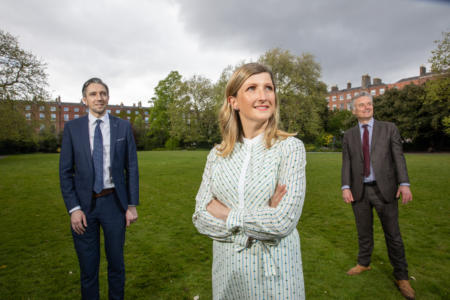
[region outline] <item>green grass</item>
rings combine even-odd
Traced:
[[[211,240],[196,233],[191,221],[196,193],[199,186],[207,152],[174,151],[170,152],[139,152],[141,204],[138,208],[139,220],[128,229],[125,253],[127,275],[126,299],[192,299],[196,294],[202,299],[211,299]],[[59,189],[58,155],[53,154],[14,155],[0,159],[0,299],[79,299],[79,269],[70,232],[69,221]],[[374,223],[375,245],[371,271],[356,277],[349,277],[344,273],[355,264],[357,252],[357,240],[353,214],[350,206],[341,201],[340,182],[340,153],[308,153],[307,158],[307,193],[302,217],[298,227],[301,235],[303,264],[307,299],[403,299],[395,287],[382,232],[378,219]],[[410,274],[419,299],[450,299],[450,291],[447,281],[450,276],[449,238],[450,234],[449,203],[450,154],[410,154],[406,155],[414,198],[413,202],[405,206],[400,205],[400,225],[405,245]],[[107,298],[106,261],[102,252],[100,283],[102,300]]]

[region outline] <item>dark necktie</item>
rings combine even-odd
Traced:
[[[95,193],[100,193],[103,189],[103,140],[101,131],[100,126],[102,120],[98,119],[96,120],[97,124],[95,130],[94,136],[93,159],[94,169],[95,173],[94,190]]]
[[[362,146],[364,158],[364,176],[367,177],[370,175],[370,157],[369,140],[369,136],[368,125],[366,124],[361,126],[364,128],[363,137],[363,144]]]

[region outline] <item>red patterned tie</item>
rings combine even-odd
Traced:
[[[369,136],[368,125],[366,124],[361,126],[364,128],[363,137],[363,146],[362,146],[364,158],[364,176],[367,177],[370,175],[370,159],[369,140]]]

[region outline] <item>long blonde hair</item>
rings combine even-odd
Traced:
[[[261,73],[269,73],[274,86],[275,98],[275,110],[273,115],[269,118],[267,126],[265,130],[264,137],[266,147],[269,148],[274,144],[276,140],[282,140],[287,138],[287,137],[296,135],[296,133],[288,133],[278,129],[279,119],[279,103],[276,94],[276,88],[272,73],[270,69],[263,65],[258,63],[248,63],[238,68],[233,74],[227,84],[224,101],[219,113],[219,125],[222,137],[222,142],[217,148],[219,155],[223,157],[227,157],[232,152],[237,141],[242,142],[243,140],[243,131],[241,122],[239,112],[233,109],[232,105],[227,101],[230,96],[236,97],[239,90],[246,80],[252,76]]]

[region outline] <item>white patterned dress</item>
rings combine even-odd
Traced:
[[[244,139],[244,143],[236,143],[233,152],[226,158],[218,156],[215,147],[209,153],[200,188],[196,197],[196,208],[193,218],[194,224],[200,233],[208,236],[213,239],[213,263],[212,270],[213,296],[214,300],[225,299],[235,300],[254,299],[305,299],[299,234],[296,227],[302,212],[306,183],[305,171],[306,159],[303,143],[297,138],[291,137],[276,143],[268,150],[265,146],[262,134],[251,140]],[[207,212],[206,207],[214,196],[231,209],[226,222],[216,218]],[[276,208],[269,207],[269,202],[278,184],[286,184],[287,192]]]

